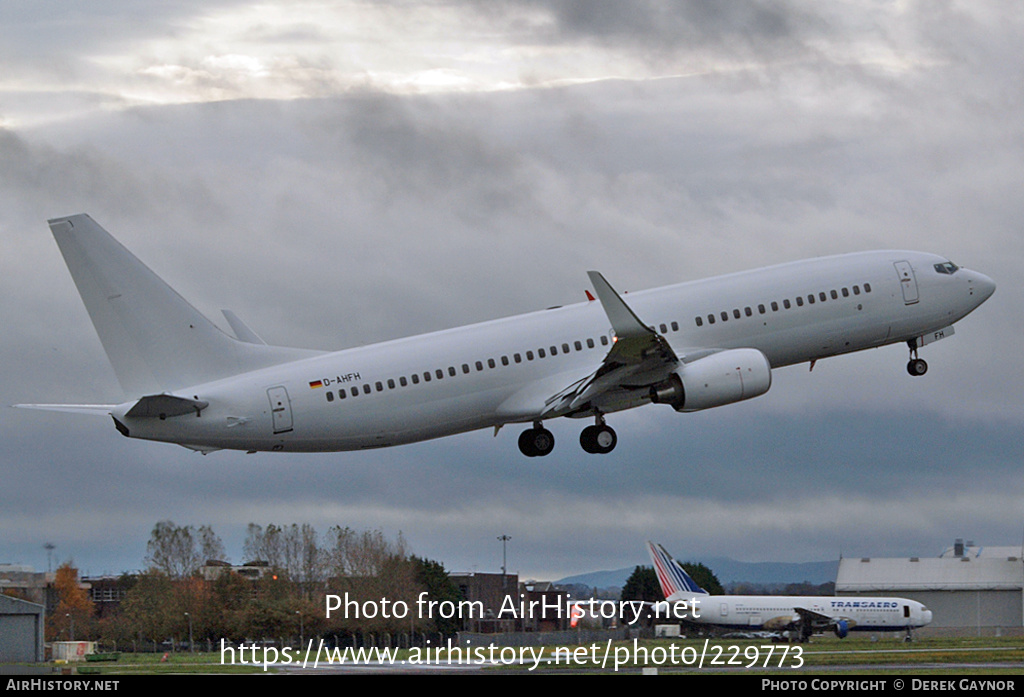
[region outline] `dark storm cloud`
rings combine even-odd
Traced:
[[[431,98],[407,99],[390,95],[368,94],[335,103],[315,121],[322,138],[335,145],[334,155],[353,159],[353,164],[383,186],[380,195],[388,201],[400,196],[431,197],[443,205],[471,201],[469,206],[452,207],[452,214],[472,214],[474,224],[482,222],[485,215],[508,212],[511,207],[529,195],[515,150],[500,134],[481,126],[488,120],[493,107],[473,98]],[[451,195],[457,193],[462,201],[451,201]]]
[[[698,0],[648,0],[626,3],[604,0],[583,3],[566,0],[506,0],[504,6],[548,10],[556,20],[554,41],[585,39],[611,44],[621,43],[633,47],[652,46],[669,49],[695,49],[730,46],[738,42],[750,45],[783,41],[798,41],[803,30],[808,24],[820,26],[820,22],[807,15],[792,3],[743,1],[724,3],[709,3]]]
[[[185,199],[190,207],[203,206],[207,197],[200,188],[189,186],[189,182],[162,180],[159,174],[135,166],[129,170],[117,159],[94,148],[57,148],[41,143],[33,143],[12,131],[0,127],[0,196],[17,200],[19,205],[7,209],[16,211],[31,208],[35,214],[51,217],[93,206],[100,200],[107,211],[123,211],[128,209],[153,215],[164,214],[171,209],[179,209]],[[52,209],[55,199],[65,208],[61,212]]]

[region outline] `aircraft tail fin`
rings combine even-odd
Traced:
[[[316,352],[261,345],[237,341],[219,329],[86,214],[49,220],[50,227],[122,388],[130,396],[161,393],[312,355]]]
[[[700,587],[686,572],[683,568],[662,546],[648,541],[648,549],[660,586],[667,600],[676,594],[707,595],[707,591]]]

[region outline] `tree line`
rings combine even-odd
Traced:
[[[122,575],[117,585],[125,592],[116,611],[100,613],[77,583],[77,573],[69,563],[59,568],[55,588],[57,608],[48,620],[47,639],[70,638],[73,618],[75,639],[92,639],[124,646],[134,643],[195,642],[237,642],[275,638],[299,639],[320,636],[375,633],[432,632],[451,634],[459,629],[456,622],[439,618],[420,618],[414,612],[403,618],[355,616],[339,611],[325,617],[326,595],[333,594],[352,599],[360,604],[403,601],[413,608],[421,592],[434,601],[458,601],[460,596],[441,563],[411,555],[401,535],[389,540],[380,530],[359,531],[335,525],[321,535],[310,525],[248,525],[243,552],[249,576],[233,572],[227,565],[223,543],[210,527],[179,526],[170,521],[160,521],[153,527],[147,547],[144,573]],[[207,567],[207,561],[221,562]]]

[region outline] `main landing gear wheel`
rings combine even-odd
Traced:
[[[614,430],[610,426],[602,424],[585,427],[581,433],[580,438],[580,443],[585,452],[593,454],[606,454],[611,452],[615,447],[617,443],[617,436]]]
[[[927,371],[928,367],[926,362],[922,359],[911,359],[907,365],[907,371],[912,376],[923,376]]]
[[[552,433],[538,425],[525,431],[520,435],[518,443],[520,451],[528,457],[545,456],[551,452],[554,446],[554,437]]]
[[[926,362],[922,359],[918,358],[918,348],[916,339],[912,339],[907,342],[910,353],[910,359],[907,365],[907,371],[912,376],[923,376],[927,371],[928,367]]]

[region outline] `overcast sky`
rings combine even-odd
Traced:
[[[848,556],[928,556],[961,536],[986,545],[1020,545],[1024,536],[1021,337],[1024,183],[1024,6],[1010,2],[558,2],[554,0],[253,3],[229,1],[47,3],[7,0],[0,5],[0,402],[108,403],[123,397],[45,221],[86,211],[215,322],[230,307],[270,343],[336,349],[583,300],[587,269],[600,269],[616,288],[635,290],[812,256],[880,248],[929,250],[993,277],[999,290],[948,339],[923,349],[929,374],[916,380],[905,374],[906,348],[895,346],[776,371],[770,393],[753,401],[687,416],[656,405],[611,416],[620,444],[609,457],[587,456],[577,444],[580,421],[549,421],[558,445],[549,458],[524,459],[517,450],[518,426],[372,452],[307,455],[197,454],[179,447],[122,438],[106,418],[5,409],[0,426],[0,561],[46,567],[45,542],[90,574],[140,569],[150,531],[158,520],[215,528],[236,563],[248,522],[379,528],[453,570],[498,571],[503,533],[509,535],[509,570],[540,579],[648,562],[643,542],[652,538],[682,560],[719,555],[747,561],[816,561]]]

